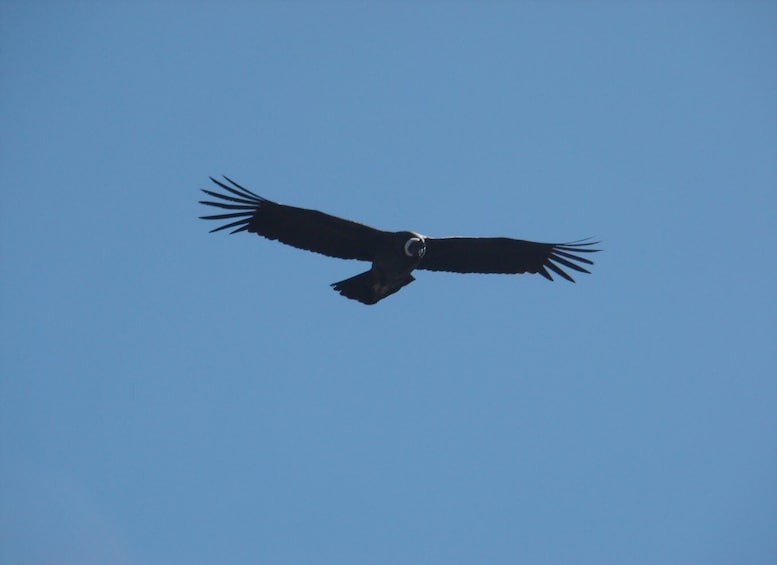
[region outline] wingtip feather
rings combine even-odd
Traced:
[[[208,177],[214,184],[230,194],[226,194],[203,188],[201,191],[218,201],[200,200],[199,203],[205,205],[228,210],[239,210],[235,212],[204,216],[200,216],[201,219],[212,220],[222,220],[236,218],[242,219],[211,229],[210,233],[232,228],[239,226],[232,233],[249,229],[251,219],[266,200],[247,189],[224,175],[224,179],[234,186],[230,186],[224,182],[211,176]]]

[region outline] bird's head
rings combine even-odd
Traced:
[[[405,255],[414,259],[422,259],[426,251],[426,243],[424,238],[420,234],[416,234],[411,232],[411,236],[406,241],[404,245],[404,251]]]

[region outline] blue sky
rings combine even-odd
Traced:
[[[0,8],[0,180],[4,191],[0,216],[0,561],[7,563],[535,564],[772,563],[777,562],[777,271],[773,247],[777,234],[777,4],[741,2],[699,2],[90,3],[4,2]],[[208,234],[198,190],[223,173],[272,200],[322,210],[386,229],[412,229],[428,235],[502,235],[542,241],[603,240],[593,271],[573,284],[530,276],[483,276],[420,272],[416,282],[372,308],[344,299],[328,285],[366,269],[364,264],[326,258],[247,235]]]

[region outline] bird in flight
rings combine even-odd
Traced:
[[[226,224],[214,228],[211,232],[234,228],[231,233],[246,231],[302,249],[338,258],[372,262],[370,270],[330,285],[342,295],[368,305],[375,304],[415,280],[411,273],[416,269],[462,273],[510,274],[537,273],[552,281],[551,272],[571,282],[575,281],[564,269],[585,273],[590,273],[585,267],[594,263],[583,254],[600,251],[591,247],[599,242],[541,243],[502,237],[428,237],[412,231],[385,231],[318,211],[276,203],[254,193],[225,176],[225,182],[211,178],[225,193],[202,189],[204,193],[219,200],[202,200],[201,204],[224,209],[230,212],[200,217],[207,220],[229,220]]]

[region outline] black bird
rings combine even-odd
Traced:
[[[366,304],[374,304],[415,280],[411,273],[415,269],[464,273],[499,273],[503,274],[538,273],[549,280],[553,280],[549,270],[571,282],[575,281],[562,267],[584,273],[590,272],[580,264],[593,265],[591,260],[578,254],[600,251],[590,247],[598,242],[540,243],[501,237],[456,237],[432,238],[410,231],[389,232],[313,210],[279,204],[259,196],[226,177],[227,184],[211,177],[211,181],[230,194],[201,189],[220,201],[199,201],[203,204],[233,211],[228,213],[200,217],[209,220],[236,220],[214,228],[211,232],[234,228],[231,233],[246,231],[302,249],[338,258],[372,262],[371,270],[330,285],[342,295]]]

